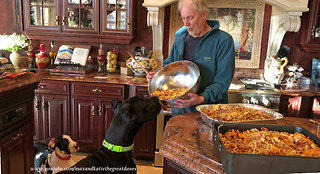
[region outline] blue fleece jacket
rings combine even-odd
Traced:
[[[219,29],[220,25],[218,21],[206,21],[212,28],[199,42],[196,49],[194,57],[194,62],[198,67],[200,71],[201,79],[200,85],[197,94],[203,96],[206,104],[227,103],[228,99],[227,91],[231,83],[235,70],[235,53],[234,42],[231,35]],[[183,60],[183,56],[185,44],[185,38],[188,32],[185,26],[184,26],[175,33],[175,40],[173,45],[171,49],[169,57],[163,62],[164,66],[175,61]],[[183,108],[184,109],[173,108],[173,116],[182,114],[196,110],[196,106],[191,106],[193,107]]]

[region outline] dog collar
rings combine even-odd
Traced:
[[[102,144],[103,146],[109,150],[116,152],[125,152],[129,151],[133,149],[133,145],[135,144],[133,144],[130,146],[125,147],[117,145],[116,145],[109,143],[105,140],[104,140]]]
[[[55,151],[56,156],[60,159],[63,160],[69,160],[71,156],[62,157]]]

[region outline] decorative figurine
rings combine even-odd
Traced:
[[[42,44],[41,43],[39,50],[40,51],[37,55],[36,53],[36,64],[39,69],[43,69],[48,67],[50,63],[50,61],[49,56],[45,53],[44,49],[44,45]]]
[[[36,67],[35,62],[35,53],[33,49],[32,42],[31,38],[29,41],[27,55],[29,64],[28,67],[30,68],[34,68]]]
[[[100,73],[104,73],[105,71],[105,63],[106,59],[104,55],[104,52],[102,46],[103,48],[103,43],[100,43],[100,48],[98,54],[98,58],[97,58],[99,66],[98,72]]]

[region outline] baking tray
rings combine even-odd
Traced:
[[[262,106],[251,104],[236,103],[234,104],[215,104],[199,105],[195,108],[201,113],[201,118],[205,124],[211,127],[213,127],[212,126],[214,122],[225,123],[247,123],[259,121],[275,120],[282,119],[283,117],[283,115],[273,110],[266,108]],[[265,112],[273,116],[275,118],[271,119],[256,120],[238,121],[223,121],[217,118],[212,118],[203,112],[202,113],[202,109],[207,109],[215,105],[225,105],[240,106],[244,107],[249,108],[260,110]]]
[[[215,148],[217,155],[221,162],[223,166],[225,171],[229,174],[249,174],[253,173],[266,174],[282,174],[286,173],[309,172],[320,172],[320,157],[287,156],[275,155],[246,154],[232,153],[226,150],[219,136],[219,132],[224,133],[230,129],[234,129],[242,131],[254,128],[261,130],[261,127],[265,127],[269,130],[278,131],[283,131],[291,133],[298,132],[308,137],[312,140],[319,146],[320,144],[320,139],[314,135],[305,128],[291,125],[259,124],[228,123],[222,124],[215,124],[213,127],[213,139]]]

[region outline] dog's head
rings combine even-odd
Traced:
[[[62,135],[51,139],[48,145],[48,148],[51,149],[53,148],[60,156],[69,156],[73,153],[79,150],[79,147],[77,142],[73,141],[69,135]]]
[[[158,97],[153,97],[147,98],[139,97],[135,96],[126,100],[122,102],[117,99],[112,100],[111,107],[115,115],[111,123],[106,136],[106,139],[108,142],[120,145],[131,145],[134,137],[141,127],[146,121],[150,121],[155,118],[159,113],[161,109],[161,105],[159,101]]]
[[[112,100],[111,103],[111,107],[115,115],[120,115],[131,120],[135,120],[135,122],[144,122],[149,121],[155,118],[159,113],[161,109],[161,105],[159,101],[158,97],[154,97],[146,98],[136,96],[131,98],[130,98],[122,102],[117,99]]]

